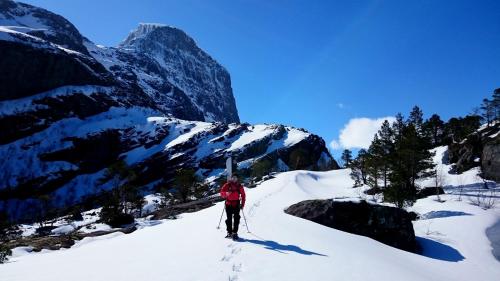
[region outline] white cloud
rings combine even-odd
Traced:
[[[344,149],[363,148],[367,149],[370,145],[372,141],[374,136],[380,128],[384,121],[387,120],[391,123],[395,121],[395,117],[390,116],[386,117],[373,119],[367,118],[354,118],[349,121],[340,132],[338,140],[333,140],[330,144],[331,148],[335,150],[340,149]]]
[[[330,147],[334,150],[342,149],[341,148],[341,147],[337,140],[332,140],[330,143]]]

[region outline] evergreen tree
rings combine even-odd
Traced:
[[[482,111],[482,116],[483,118],[486,122],[488,126],[490,126],[492,122],[496,117],[495,106],[493,101],[486,98],[484,98],[482,103],[481,107],[480,107]]]
[[[194,169],[179,169],[176,173],[175,180],[174,178],[174,183],[178,191],[178,193],[180,197],[183,202],[186,202],[190,195],[194,193],[195,185],[200,182],[199,181],[198,177],[196,176],[195,171]]]
[[[378,134],[375,134],[374,139],[369,147],[366,159],[367,184],[374,188],[379,188],[378,182],[380,177],[381,170],[381,166],[383,155],[383,150],[381,142],[379,138],[378,139]]]
[[[495,120],[500,120],[500,88],[496,88],[498,89],[495,89],[492,98],[492,105],[494,109],[495,113]]]
[[[343,163],[345,168],[351,167],[350,166],[353,159],[352,158],[352,152],[350,150],[346,149],[345,149],[342,154],[341,159]]]
[[[380,140],[381,149],[380,147],[381,155],[381,174],[384,184],[383,188],[386,188],[388,183],[388,175],[390,171],[391,157],[394,151],[394,144],[395,138],[393,130],[390,125],[389,121],[385,120],[380,129],[378,133]]]
[[[423,131],[423,113],[421,109],[417,106],[414,106],[410,114],[407,122],[413,125],[417,133],[417,134],[421,135]]]
[[[11,249],[7,247],[7,246],[2,243],[0,243],[0,264],[4,263],[4,262],[8,261],[8,257],[13,254],[12,253]]]
[[[441,119],[439,115],[435,114],[433,114],[429,119],[424,122],[423,126],[424,134],[430,141],[431,148],[434,147],[438,146],[442,144],[444,140],[445,125],[443,121]]]
[[[4,241],[6,236],[7,230],[10,226],[11,225],[8,218],[7,213],[3,211],[4,212],[0,212],[0,242]]]
[[[121,160],[109,166],[100,182],[101,185],[110,184],[112,189],[103,196],[106,196],[100,216],[102,221],[114,227],[116,227],[133,222],[132,211],[137,210],[140,216],[142,212],[142,207],[145,202],[139,188],[133,183],[136,178],[135,172],[122,160]]]
[[[352,187],[359,187],[363,185],[363,179],[362,170],[360,169],[360,165],[358,160],[357,158],[353,160],[351,164],[351,171],[350,176],[354,181],[354,186]]]
[[[471,133],[477,130],[481,123],[481,117],[476,115],[467,115],[466,117],[452,118],[445,124],[445,135],[447,139],[445,143],[449,144],[453,142],[459,142],[465,138]]]
[[[355,182],[354,186],[357,187],[367,183],[367,164],[368,152],[364,149],[360,149],[356,158],[352,161],[351,166],[351,177]]]
[[[401,113],[397,113],[395,122],[393,122],[392,126],[392,130],[394,138],[394,142],[400,141],[398,142],[401,142],[402,141],[403,131],[405,127],[405,123],[403,115]]]
[[[432,154],[428,151],[422,136],[419,135],[412,121],[409,121],[402,131],[400,138],[396,138],[394,154],[392,158],[393,164],[389,178],[390,184],[384,191],[384,199],[397,205],[401,208],[407,205],[411,205],[416,199],[417,188],[416,183],[417,178],[430,176],[433,172],[426,172],[432,170],[434,166],[432,159]]]

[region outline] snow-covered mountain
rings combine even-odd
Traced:
[[[286,214],[283,209],[302,200],[330,198],[354,201],[365,199],[370,201],[375,199],[362,193],[369,187],[353,188],[348,169],[325,172],[295,171],[282,173],[252,189],[247,189],[247,202],[239,232],[241,240],[237,242],[223,238],[226,230],[216,228],[222,209],[222,202],[212,207],[194,213],[182,214],[176,220],[146,221],[139,222],[140,229],[130,234],[115,233],[104,236],[84,238],[68,250],[32,252],[30,247],[15,248],[11,262],[0,266],[0,279],[16,281],[42,280],[140,280],[144,279],[193,280],[380,280],[472,280],[495,281],[500,275],[499,264],[491,252],[492,248],[485,231],[497,222],[500,215],[498,208],[484,209],[473,204],[477,192],[482,192],[482,180],[468,175],[458,183],[459,175],[445,174],[446,194],[441,196],[441,202],[434,196],[418,200],[411,210],[419,213],[420,219],[413,222],[417,240],[422,249],[421,255],[397,249],[363,236],[354,235]],[[446,148],[439,148],[436,152],[441,156],[446,152]],[[468,184],[464,191],[461,187],[462,182]],[[436,159],[440,165],[442,158]],[[467,173],[473,175],[475,169]]]
[[[84,197],[98,193],[107,187],[96,184],[108,166],[120,159],[125,159],[138,175],[137,184],[143,188],[168,187],[177,168],[193,168],[209,184],[222,177],[225,159],[232,154],[243,173],[248,173],[251,166],[265,158],[267,169],[284,170],[301,168],[320,169],[338,168],[322,139],[306,131],[280,125],[258,125],[240,124],[228,71],[197,46],[193,39],[179,29],[159,24],[141,24],[117,47],[99,46],[82,36],[72,24],[61,16],[31,5],[5,0],[0,0],[0,155],[4,160],[0,165],[0,211],[7,210],[13,218],[29,217],[40,197],[48,195],[53,204],[60,207],[75,203]]]
[[[20,98],[36,94],[62,86],[77,85],[110,85],[114,87],[108,94],[124,105],[135,105],[151,107],[166,115],[187,120],[230,123],[239,121],[238,115],[232,90],[230,76],[227,70],[197,46],[193,39],[179,29],[157,24],[141,24],[117,47],[107,47],[99,46],[82,36],[72,24],[62,17],[40,8],[25,4],[6,0],[1,0],[0,5],[0,47],[3,57],[0,63],[0,81],[4,88],[0,96],[0,100]]]
[[[248,175],[253,165],[267,160],[269,170],[309,169],[324,170],[338,167],[326,148],[323,139],[300,129],[278,125],[260,125],[212,123],[189,121],[167,117],[153,117],[158,113],[150,109],[136,107],[128,108],[112,106],[100,113],[83,118],[73,117],[57,121],[41,131],[0,146],[0,157],[11,160],[1,162],[0,209],[6,210],[15,218],[30,218],[32,208],[28,203],[43,194],[50,194],[56,206],[63,207],[80,201],[83,197],[95,194],[110,187],[98,185],[107,167],[119,159],[124,159],[138,174],[137,185],[151,188],[168,186],[178,168],[192,168],[209,184],[224,176],[226,159],[231,156],[236,160],[240,173]],[[80,95],[87,97],[85,93],[97,91],[105,93],[110,88],[82,88],[61,89],[44,94],[39,98],[61,102],[75,91]],[[2,101],[3,113],[10,111],[21,112],[39,106],[43,108],[43,104],[28,100]]]

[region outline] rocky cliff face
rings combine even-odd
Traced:
[[[226,69],[220,65],[206,53],[197,46],[194,40],[181,30],[176,28],[164,25],[141,23],[118,47],[125,52],[132,52],[138,54],[146,54],[147,59],[157,63],[161,68],[156,74],[163,80],[169,81],[183,91],[199,112],[205,115],[205,121],[220,121],[228,123],[239,121],[231,86],[230,76]],[[154,80],[149,80],[137,77],[154,89],[155,85]]]
[[[490,138],[484,145],[481,156],[481,164],[483,173],[485,178],[496,181],[496,182],[500,182],[500,127],[496,134],[489,137]]]
[[[21,3],[5,0],[0,2],[0,48],[5,59],[1,60],[0,77],[3,87],[0,99],[14,99],[38,94],[61,86],[76,85],[113,85],[114,89],[109,95],[116,97],[122,104],[152,107],[163,114],[188,120],[231,123],[239,121],[229,74],[224,68],[197,46],[192,38],[179,29],[157,24],[142,24],[128,36],[126,40],[115,49],[96,45],[81,35],[71,23],[62,17],[46,10]]]
[[[484,178],[496,181],[500,181],[500,122],[496,122],[490,126],[483,125],[480,129],[470,135],[465,139],[459,143],[453,143],[449,145],[449,161],[455,164],[455,168],[456,172],[460,173],[474,167],[481,166]]]

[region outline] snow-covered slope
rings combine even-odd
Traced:
[[[0,163],[0,210],[6,210],[14,218],[30,217],[32,208],[28,203],[34,203],[39,194],[48,194],[56,206],[61,207],[79,202],[82,197],[97,194],[108,186],[99,184],[107,167],[122,158],[137,172],[136,185],[155,190],[156,187],[170,187],[177,168],[191,168],[197,171],[198,175],[208,183],[213,183],[219,178],[224,177],[225,160],[232,155],[241,173],[248,175],[252,165],[261,161],[268,161],[271,170],[279,171],[302,168],[325,170],[338,167],[327,150],[324,141],[319,137],[303,130],[281,125],[259,125],[212,123],[182,120],[168,117],[158,117],[158,112],[147,108],[135,107],[127,108],[111,106],[108,110],[83,118],[77,115],[54,122],[40,131],[10,143],[0,145],[0,158],[10,160]],[[38,97],[54,99],[53,103],[73,95],[75,91],[87,99],[95,90],[106,94],[109,89],[105,87],[97,88],[88,86],[77,88],[64,88],[43,94]],[[9,102],[0,107],[0,114],[13,111],[20,112],[32,110],[36,106],[44,108],[43,104],[33,104],[29,99]],[[307,151],[307,155],[302,156],[300,161],[291,160],[293,151]]]
[[[326,172],[295,171],[283,173],[253,189],[247,189],[248,199],[244,212],[251,233],[247,233],[243,218],[240,233],[242,241],[234,242],[223,238],[226,231],[216,229],[223,203],[195,213],[185,214],[176,220],[164,220],[158,225],[144,228],[128,235],[114,234],[99,238],[86,238],[69,250],[28,254],[22,249],[17,249],[11,262],[0,266],[0,280],[7,280],[98,280],[318,280],[476,280],[495,281],[500,275],[500,266],[491,253],[491,248],[484,231],[500,217],[499,209],[486,210],[470,204],[465,200],[457,201],[455,195],[444,195],[445,204],[430,198],[419,200],[414,207],[425,219],[415,222],[416,235],[424,250],[424,255],[418,255],[393,248],[368,238],[339,231],[305,220],[285,214],[282,210],[292,204],[306,199],[323,198],[341,198],[345,200],[359,198],[360,191],[353,188],[348,169]]]

